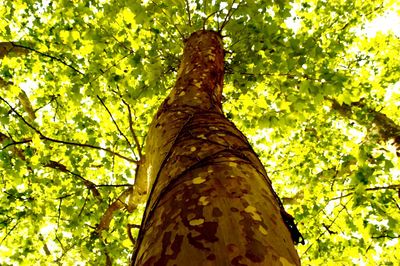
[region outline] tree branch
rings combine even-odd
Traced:
[[[17,221],[13,227],[8,231],[4,237],[0,242],[1,245],[11,233],[17,226],[19,224],[20,220],[21,217],[20,216],[17,220]]]
[[[96,185],[96,187],[131,187],[134,185],[130,184],[98,184],[100,185]]]
[[[61,209],[62,199],[64,198],[59,198],[58,214],[57,221],[57,227],[56,232],[58,231],[59,225],[61,214]]]
[[[208,15],[207,17],[203,19],[203,30],[205,30],[205,26],[207,21],[209,18],[217,13],[221,12],[221,10],[216,10],[218,11],[215,11]]]
[[[24,109],[28,114],[29,117],[32,121],[36,119],[35,110],[34,110],[26,92],[21,88],[19,88],[20,92],[18,95],[18,97],[19,101],[24,108]],[[5,87],[7,90],[7,87],[13,85],[13,83],[12,82],[8,82],[3,79],[0,76],[0,87]],[[0,48],[1,49],[1,45]],[[1,55],[1,51],[0,52]]]
[[[394,236],[396,235],[392,236],[388,235],[390,234],[382,234],[384,235],[375,236],[371,236],[372,239],[388,238],[393,239],[400,238],[400,235]]]
[[[396,190],[400,189],[400,184],[393,184],[395,185],[391,185],[380,187],[378,187],[366,188],[365,191],[374,191],[378,190],[391,189]],[[354,194],[354,192],[351,192],[337,197],[335,197],[329,200],[330,201],[331,201],[344,198],[350,196]]]
[[[132,52],[129,53],[114,61],[111,65],[105,67],[107,68],[103,71],[101,68],[100,71],[102,73],[100,73],[94,77],[94,78],[89,81],[89,83],[91,83],[98,79],[98,78],[106,73],[111,69],[121,62],[123,60],[128,57],[128,56],[132,54]]]
[[[72,174],[72,175],[77,177],[82,180],[85,186],[92,192],[93,196],[97,198],[100,202],[102,201],[101,196],[99,192],[96,187],[97,187],[97,185],[90,181],[86,179],[80,175],[68,170],[66,166],[58,162],[51,160],[47,163],[42,165],[45,167],[53,168],[62,172]],[[29,162],[26,158],[24,154],[24,150],[23,150],[16,148],[12,151],[18,158],[26,162],[27,163]],[[6,135],[0,132],[0,143],[8,139],[12,139]],[[31,172],[32,170],[31,168],[28,164],[28,168]],[[64,196],[59,198],[60,199],[67,197],[68,196]],[[115,185],[118,186],[124,186],[122,185]],[[106,185],[101,185],[104,186]],[[67,195],[70,196],[72,195]]]
[[[23,122],[40,136],[40,139],[46,140],[52,142],[68,145],[82,147],[86,147],[105,151],[111,154],[126,160],[133,163],[138,163],[138,161],[127,157],[122,155],[107,148],[104,148],[97,146],[89,144],[70,142],[71,141],[66,141],[55,139],[48,137],[43,134],[36,128],[31,124],[25,120],[23,116],[16,111],[5,99],[0,96],[0,100],[4,101],[10,108]],[[29,140],[25,140],[6,145],[6,146],[2,148],[2,150],[11,145],[25,143],[33,141],[30,138]]]
[[[316,237],[314,242],[310,243],[310,244],[307,248],[301,255],[302,256],[304,256],[310,249],[315,243],[318,243],[320,238],[325,234],[326,230],[325,230],[319,234],[318,237]],[[325,225],[329,228],[333,227],[332,226],[338,218],[341,213],[345,208],[344,204],[343,206],[342,204],[342,209],[340,209],[336,215],[336,217],[331,221],[330,221],[329,225]],[[351,199],[349,199],[346,203],[350,202]]]
[[[235,12],[238,8],[240,4],[240,1],[237,8],[235,9],[233,9],[233,5],[235,4],[235,0],[233,0],[230,8],[227,15],[226,16],[222,24],[221,23],[221,27],[218,30],[219,33],[221,33],[223,29],[227,24]]]
[[[135,144],[138,150],[139,158],[140,160],[142,157],[142,150],[141,146],[139,142],[139,140],[133,128],[132,112],[129,104],[122,98],[121,98],[123,103],[127,106],[128,110],[129,128],[132,136],[135,142]]]
[[[186,6],[186,11],[188,15],[188,25],[191,26],[192,26],[191,23],[191,19],[190,8],[188,0],[185,0]]]
[[[46,54],[37,50],[33,48],[18,44],[11,42],[11,44],[15,47],[22,48],[27,50],[32,51],[41,55],[45,57],[47,57],[51,59],[61,63],[62,64],[70,68],[81,75],[83,75],[85,74],[71,65],[60,59],[54,56]]]
[[[114,214],[114,212],[123,208],[127,205],[125,202],[127,198],[132,196],[133,190],[132,186],[122,192],[117,198],[107,209],[101,218],[100,222],[96,228],[96,232],[99,234],[104,230],[108,230],[109,228],[110,223],[113,218]]]
[[[136,155],[132,145],[129,140],[125,135],[120,129],[114,118],[112,114],[108,108],[105,104],[103,100],[97,95],[97,97],[108,113],[113,122],[116,127],[118,131],[124,138],[128,144],[130,148],[136,157]]]
[[[185,37],[179,29],[175,23],[171,22],[171,23],[175,29],[176,29],[180,36],[181,36],[182,40],[183,40],[187,39]],[[151,0],[152,3],[161,9],[161,12],[168,18],[170,17],[165,13],[164,9],[157,4],[154,0]]]
[[[80,175],[69,170],[68,170],[66,166],[58,162],[51,160],[46,164],[43,166],[55,169],[65,173],[68,173],[82,180],[84,184],[92,193],[95,198],[100,202],[102,201],[101,195],[97,189],[97,185],[91,181],[86,179]]]
[[[25,49],[20,47],[15,46],[12,42],[0,42],[0,59],[4,58],[7,55],[11,52],[16,54],[16,56],[24,55],[28,53],[29,52]],[[12,56],[14,56],[13,54]]]

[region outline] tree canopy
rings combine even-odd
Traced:
[[[4,0],[0,6],[0,167],[0,264],[5,265],[30,265],[33,261],[43,265],[79,263],[125,265],[131,255],[144,207],[146,195],[133,186],[138,166],[143,158],[142,150],[148,126],[157,108],[174,84],[185,39],[194,31],[202,29],[221,31],[225,47],[225,70],[223,110],[254,146],[288,212],[293,215],[305,239],[305,245],[296,246],[303,265],[394,265],[399,261],[400,203],[400,82],[400,36],[390,31],[368,33],[368,23],[389,13],[400,14],[400,8],[394,0],[364,1],[355,0],[309,1],[264,0],[240,1],[177,0],[159,1],[100,0],[90,1],[57,0],[51,1]]]

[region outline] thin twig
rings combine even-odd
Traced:
[[[61,210],[62,198],[59,199],[58,214],[57,221],[57,225],[56,234],[59,228],[59,224],[61,215]]]
[[[394,184],[396,185],[391,185],[380,187],[378,187],[366,188],[365,191],[373,191],[387,189],[391,189],[395,190],[400,189],[400,184]],[[330,201],[341,199],[352,195],[355,193],[353,192],[351,192],[337,197],[335,197],[329,200]]]
[[[20,222],[19,219],[18,217],[18,219],[14,226],[11,228],[0,242],[1,245],[5,240],[11,233],[16,227],[19,223]]]
[[[68,252],[73,249],[76,245],[77,244],[73,244],[67,247],[68,248],[63,249],[63,253],[58,257],[55,260],[56,263],[57,261],[59,265],[61,260],[67,253]],[[84,241],[88,238],[92,236],[91,234],[89,235],[87,235],[83,237],[79,240]],[[87,225],[86,223],[85,225]]]
[[[72,69],[76,72],[80,74],[80,75],[84,75],[85,74],[71,65],[60,59],[54,56],[46,54],[37,50],[33,48],[18,44],[11,42],[11,44],[15,47],[23,48],[37,53],[41,55],[52,59],[59,62],[68,67]]]
[[[39,107],[34,110],[34,112],[36,112],[50,104],[55,100],[56,100],[58,96],[53,95],[50,97],[50,101],[42,106]]]
[[[90,194],[90,192],[88,192],[88,194],[85,198],[84,204],[83,204],[81,209],[77,217],[78,219],[80,217],[83,212],[84,209],[86,205],[88,198]]]
[[[104,71],[101,68],[100,71],[101,73],[97,75],[92,79],[88,82],[91,83],[95,81],[101,76],[108,72],[108,71],[114,67],[127,57],[133,53],[130,52],[114,62],[114,63],[107,67]]]
[[[188,25],[191,26],[192,26],[191,23],[191,17],[190,10],[189,1],[187,0],[185,0],[186,4],[186,9],[188,16]]]
[[[323,232],[319,234],[319,235],[315,240],[314,242],[310,243],[310,244],[306,250],[301,254],[301,257],[305,255],[315,243],[319,243],[319,240],[327,231],[324,230]],[[328,226],[330,229],[335,222],[338,218],[341,213],[345,208],[343,204],[342,206],[343,208],[339,211],[338,212],[336,216],[330,223]],[[344,204],[348,204],[349,203],[351,199],[350,199]]]
[[[129,140],[121,130],[115,120],[112,114],[102,99],[101,99],[98,94],[97,97],[108,113],[113,122],[116,127],[118,131],[124,138],[128,144],[130,148],[135,156],[136,158],[136,155],[132,145]]]
[[[95,198],[100,202],[102,201],[101,195],[97,189],[97,185],[91,181],[86,179],[80,175],[69,170],[68,170],[66,166],[58,162],[50,160],[49,163],[45,164],[44,166],[58,170],[62,172],[71,174],[76,177],[77,177],[82,180],[84,184],[92,193]]]
[[[384,235],[375,236],[371,236],[372,239],[388,238],[393,239],[400,238],[400,235],[397,236],[393,235],[395,236],[391,236],[388,234],[382,234]]]
[[[59,140],[48,137],[43,134],[31,124],[24,119],[22,115],[17,112],[15,108],[10,105],[5,99],[0,96],[0,100],[4,101],[10,108],[23,122],[40,136],[40,139],[62,144],[74,146],[91,148],[105,151],[111,154],[126,160],[133,163],[138,163],[138,161],[125,156],[111,150],[107,148],[104,148],[90,144],[78,143],[67,141]],[[17,142],[12,143],[2,147],[2,150],[9,146],[17,144],[32,142],[32,139],[27,139],[29,140],[25,140]]]
[[[98,184],[100,185],[96,185],[96,187],[132,187],[132,184]]]
[[[218,33],[219,32],[221,33],[223,29],[227,24],[230,20],[233,15],[237,9],[238,9],[241,2],[240,1],[236,9],[233,9],[233,5],[235,4],[235,0],[233,0],[233,1],[227,15],[226,16],[222,24],[220,29],[218,29]]]
[[[205,26],[207,21],[209,18],[217,13],[221,12],[222,10],[221,9],[213,12],[209,15],[203,20],[203,30],[205,30]]]
[[[135,142],[135,144],[138,150],[139,155],[139,159],[143,158],[142,157],[142,150],[141,146],[139,142],[139,140],[133,128],[132,112],[129,104],[122,98],[121,98],[123,103],[127,106],[128,110],[129,128],[132,136]]]
[[[108,31],[103,28],[105,27],[100,26],[100,27],[104,32],[110,36],[121,46],[132,54],[134,51],[134,50],[128,47],[123,43],[118,40],[114,35],[109,33]],[[123,27],[121,26],[120,26],[121,28]]]
[[[185,37],[179,29],[175,23],[171,22],[171,23],[178,32],[182,39],[184,40],[186,39]],[[156,3],[155,2],[154,0],[151,0],[152,3],[161,9],[162,12],[168,19],[169,17],[165,12],[163,8],[161,7]]]
[[[60,244],[61,248],[63,251],[64,253],[65,251],[64,247],[62,243],[58,237],[57,233],[56,235],[55,233],[55,237],[59,244]]]

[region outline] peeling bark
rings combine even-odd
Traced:
[[[176,85],[160,107],[150,126],[146,146],[146,159],[138,178],[138,188],[147,183],[151,189],[131,265],[300,265],[299,258],[295,250],[291,236],[281,216],[281,204],[273,190],[263,166],[244,135],[223,115],[221,102],[224,67],[224,55],[221,35],[212,31],[199,31],[192,34],[186,42],[183,57],[178,74]]]

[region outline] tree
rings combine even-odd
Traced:
[[[221,98],[224,115],[234,122],[238,129],[232,128],[227,120],[222,121],[226,136],[218,136],[215,129],[208,127],[203,137],[216,135],[212,146],[205,142],[200,147],[196,141],[203,129],[202,115],[190,116],[190,105],[167,130],[168,134],[178,134],[163,151],[180,158],[179,163],[191,163],[196,152],[201,162],[203,149],[218,149],[225,145],[235,158],[232,169],[246,169],[251,163],[243,164],[247,157],[264,177],[263,164],[284,206],[294,217],[306,242],[296,247],[303,265],[336,264],[395,264],[398,260],[399,203],[398,196],[400,167],[398,157],[399,46],[399,36],[392,32],[378,32],[371,37],[363,31],[374,18],[399,10],[393,1],[276,1],[123,1],[60,1],[43,2],[6,0],[0,8],[0,86],[0,170],[2,189],[0,197],[0,262],[5,265],[14,263],[69,264],[79,262],[90,264],[126,265],[134,247],[151,244],[147,235],[138,235],[142,214],[150,221],[160,209],[158,200],[179,189],[163,188],[166,175],[155,166],[171,167],[162,153],[156,156],[151,150],[158,146],[156,121],[148,129],[153,116],[167,95],[176,91],[175,82],[188,82],[178,70],[185,39],[203,28],[216,31],[222,29],[225,57],[224,90]],[[147,172],[155,178],[154,192],[148,193]],[[278,226],[274,231],[288,241],[287,227]],[[256,210],[247,207],[249,217],[256,218],[262,206],[257,205]],[[261,162],[256,159],[240,131],[248,138]],[[203,223],[196,215],[187,226]],[[202,163],[194,164],[193,174],[201,171]],[[201,189],[205,185],[201,177],[194,181]],[[280,201],[268,194],[280,212]],[[184,144],[189,154],[179,154]],[[207,87],[195,81],[191,87]],[[207,207],[207,199],[199,197],[199,201]],[[173,237],[166,229],[163,238]],[[145,212],[145,201],[150,195],[148,208]],[[144,258],[139,247],[137,259]],[[160,107],[160,116],[167,109]],[[190,186],[185,180],[180,186]],[[208,160],[220,160],[211,156]]]
[[[257,264],[282,265],[299,265],[299,259],[292,242],[288,229],[294,229],[294,223],[286,228],[284,210],[259,159],[241,132],[224,116],[221,105],[224,67],[224,53],[222,39],[218,32],[201,30],[192,34],[185,42],[185,47],[175,86],[160,107],[151,125],[147,136],[146,157],[144,166],[151,189],[138,240],[138,245],[134,257],[136,265],[186,265],[194,262],[218,265],[253,265]],[[146,177],[138,176],[139,180]]]

